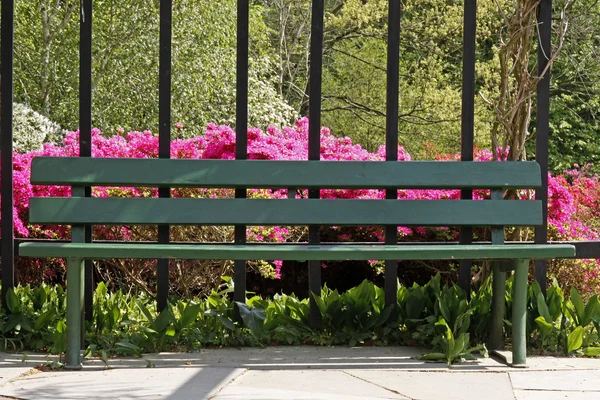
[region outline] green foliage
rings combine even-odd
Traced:
[[[598,343],[599,337],[600,305],[597,295],[590,297],[586,304],[577,290],[572,288],[570,292],[570,298],[567,300],[555,280],[548,290],[545,298],[541,291],[539,286],[535,281],[529,291],[529,319],[535,322],[529,329],[534,338],[539,335],[541,339],[541,348],[556,352],[561,350],[567,355],[576,353],[593,356],[596,351],[594,346]]]
[[[445,360],[449,366],[452,362],[473,358],[471,353],[478,351],[487,356],[487,351],[484,345],[472,347],[470,339],[471,316],[475,311],[479,312],[483,307],[479,297],[475,296],[479,301],[469,303],[465,292],[457,286],[441,286],[441,277],[438,273],[425,287],[423,291],[414,290],[413,293],[420,293],[419,296],[429,296],[424,298],[423,304],[429,303],[433,313],[422,320],[418,320],[419,324],[413,338],[418,340],[422,343],[433,347],[434,352],[423,355],[420,359],[427,360]]]
[[[449,366],[454,362],[469,359],[473,359],[472,352],[479,351],[487,357],[487,350],[484,344],[474,347],[470,347],[469,333],[463,332],[461,328],[458,331],[451,329],[443,317],[435,324],[437,331],[441,333],[441,340],[437,347],[441,348],[441,352],[436,352],[424,354],[419,359],[435,361],[440,360],[445,360]]]
[[[100,0],[94,2],[93,63],[93,125],[108,133],[121,126],[128,130],[158,130],[159,7],[159,0]],[[235,114],[236,0],[219,1],[217,7],[213,1],[184,0],[173,3],[172,88],[172,104],[173,122],[182,122],[186,128],[179,132],[174,129],[172,133],[188,137],[201,133],[208,122],[231,123]],[[78,90],[79,1],[22,0],[15,3],[15,76],[19,83],[15,85],[15,98],[66,128],[75,129],[78,125]],[[265,40],[266,28],[262,20],[260,7],[253,7],[251,20],[249,115],[250,125],[263,127],[269,124],[283,124],[293,119],[295,114],[276,91],[273,81],[276,60]]]
[[[367,341],[371,343],[381,343],[392,339],[392,327],[394,322],[391,315],[392,307],[385,307],[384,290],[364,280],[360,285],[340,295],[337,291],[324,287],[320,296],[313,296],[322,316],[324,332],[320,333],[315,341],[319,344],[348,344],[352,346],[363,344]]]
[[[271,300],[255,296],[242,303],[236,303],[229,299],[233,290],[231,278],[224,278],[222,286],[203,299],[171,299],[167,308],[158,313],[154,299],[144,294],[126,294],[121,291],[109,292],[103,283],[99,284],[94,294],[93,319],[86,324],[86,357],[98,357],[106,363],[115,355],[141,356],[144,352],[185,351],[217,346],[263,346],[271,344],[366,345],[419,345],[433,349],[422,359],[450,363],[473,358],[473,353],[488,354],[483,342],[487,337],[491,299],[489,280],[467,300],[466,294],[458,286],[442,286],[439,274],[425,285],[398,286],[397,313],[385,306],[384,290],[367,281],[343,293],[324,287],[320,295],[314,297],[322,317],[322,329],[311,329],[309,322],[309,300],[286,295],[276,295]],[[528,308],[530,345],[547,351],[596,356],[600,353],[600,338],[598,332],[600,315],[597,297],[593,297],[585,303],[575,291],[571,291],[571,299],[567,301],[556,284],[549,288],[546,300],[535,282],[529,291]],[[66,348],[66,297],[61,286],[42,285],[36,288],[20,287],[8,291],[7,306],[10,312],[0,314],[0,347],[4,350],[34,350],[63,354]],[[235,320],[236,307],[242,322]]]

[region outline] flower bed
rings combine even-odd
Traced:
[[[563,175],[549,177],[549,210],[548,219],[552,240],[588,240],[598,238],[600,186],[598,177],[588,174],[586,168],[568,171]],[[29,184],[31,162],[34,156],[78,156],[78,132],[69,132],[61,145],[45,144],[42,150],[14,154],[15,232],[16,237],[68,239],[70,234],[68,227],[52,226],[32,226],[28,224],[29,198],[33,196],[69,196],[70,189],[66,187],[39,187]],[[295,126],[281,130],[271,127],[265,132],[255,128],[248,131],[248,158],[268,160],[307,160],[308,150],[308,119],[298,120]],[[233,159],[235,155],[235,132],[229,127],[210,124],[203,135],[183,140],[174,140],[171,145],[171,157],[176,158],[199,159]],[[92,157],[152,158],[158,156],[158,136],[148,131],[106,137],[98,130],[92,130]],[[229,272],[230,264],[225,262],[186,261],[172,263],[173,284],[180,294],[206,292],[218,285],[221,277]],[[551,272],[565,288],[574,286],[583,293],[592,293],[600,289],[599,266],[597,260],[587,261],[561,261],[553,264]],[[127,261],[114,260],[107,262],[99,272],[108,282],[134,284],[150,291],[155,277],[153,262],[145,260]],[[376,153],[369,152],[347,138],[339,138],[332,135],[326,127],[321,130],[321,160],[344,161],[358,160],[385,161],[385,149],[382,145]],[[36,283],[45,280],[61,282],[64,268],[62,260],[19,260],[17,272],[21,282]],[[172,229],[172,241],[232,241],[233,229],[225,227],[177,227]],[[378,227],[324,227],[323,237],[333,241],[383,241],[383,230]],[[151,227],[100,227],[94,227],[94,237],[99,240],[156,240],[156,230]],[[297,241],[305,239],[306,227],[249,227],[248,241]],[[457,238],[457,230],[449,228],[418,228],[398,227],[399,240],[407,241],[446,240]],[[122,187],[116,188],[96,187],[93,191],[94,197],[121,196],[150,197],[159,195],[156,188],[140,188]],[[399,199],[458,199],[460,194],[459,190],[399,190]],[[370,199],[384,199],[384,192],[380,190],[326,190],[320,191],[323,198],[345,199],[349,198]],[[173,197],[230,197],[234,193],[229,190],[201,189],[173,189]],[[281,262],[256,261],[251,265],[264,276],[278,278],[281,274]],[[251,197],[287,197],[287,190],[272,191],[255,189],[248,192]],[[490,161],[494,158],[491,151],[479,149],[474,157],[479,161]],[[410,160],[411,156],[399,145],[398,158],[400,162]],[[435,158],[448,160],[459,159],[454,155],[436,155]],[[484,191],[475,191],[475,198],[481,199],[489,195]],[[307,196],[306,191],[298,191],[297,197]],[[479,238],[485,238],[488,232],[480,231]],[[527,236],[528,232],[517,232],[520,238]],[[531,194],[518,193],[519,197]]]

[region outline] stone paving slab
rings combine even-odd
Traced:
[[[117,399],[121,400],[154,399],[208,399],[238,376],[244,373],[244,369],[218,368],[173,368],[163,369],[151,368],[137,369],[122,369],[44,372],[39,372],[14,381],[0,387],[0,396],[13,396],[20,399],[42,400],[59,399],[71,400],[84,399]]]
[[[224,388],[212,399],[217,400],[259,400],[276,399],[288,400],[321,399],[327,400],[344,399],[352,400],[367,399],[402,399],[407,400],[407,398],[379,386],[347,374],[341,371],[327,370],[301,371],[297,370],[289,371],[262,371],[249,371]]]
[[[600,398],[600,394],[585,392],[561,391],[531,391],[515,390],[515,399],[518,400],[594,400]]]
[[[454,400],[471,399],[504,400],[514,398],[511,382],[507,373],[466,373],[450,371],[446,372],[407,372],[399,370],[393,371],[359,370],[350,370],[348,374],[397,392],[411,399],[428,400]]]
[[[25,366],[18,367],[4,366],[0,365],[0,386],[15,380],[27,374],[31,373],[32,370],[31,367]]]
[[[581,391],[596,392],[600,400],[600,370],[578,370],[576,371],[544,371],[518,372],[510,373],[513,386],[516,389],[522,389],[546,391]],[[598,367],[600,367],[600,361],[598,361]]]
[[[44,354],[0,354],[0,398],[37,399],[210,399],[215,400],[278,399],[419,399],[472,399],[509,400],[600,399],[600,359],[533,357],[528,358],[529,369],[522,370],[512,369],[491,359],[480,359],[448,367],[443,363],[426,363],[414,358],[425,351],[421,349],[396,347],[349,348],[345,347],[282,347],[202,350],[196,353],[170,353],[148,354],[141,358],[121,358],[109,360],[110,370],[98,359],[86,360],[82,371],[56,371],[40,372],[36,367],[58,359]]]

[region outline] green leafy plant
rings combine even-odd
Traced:
[[[597,295],[590,297],[586,305],[578,291],[574,288],[571,288],[569,301],[565,302],[564,306],[566,313],[572,321],[573,328],[567,336],[565,349],[565,353],[569,354],[580,349],[586,341],[587,334],[591,332],[590,326],[595,326],[598,334],[598,324],[600,320],[600,303]],[[595,354],[596,350],[591,349],[586,351],[589,355]]]
[[[111,357],[122,355],[142,356],[146,352],[195,350],[206,346],[262,346],[270,344],[367,345],[402,344],[425,346],[433,350],[422,358],[450,363],[471,358],[474,352],[486,353],[485,347],[477,344],[486,339],[491,301],[491,290],[488,279],[468,300],[465,292],[457,286],[442,285],[439,274],[425,285],[398,286],[396,309],[385,306],[384,290],[367,281],[343,293],[324,287],[319,295],[313,297],[322,317],[322,328],[312,329],[309,323],[309,300],[289,295],[276,295],[272,298],[253,296],[244,302],[235,303],[232,299],[233,281],[226,277],[220,286],[204,298],[170,299],[167,307],[159,313],[155,299],[144,293],[111,292],[102,282],[95,291],[92,320],[86,323],[86,356],[100,358],[107,366]],[[575,354],[593,357],[600,355],[598,296],[592,296],[587,302],[573,289],[569,301],[555,282],[544,297],[539,286],[534,283],[529,290],[528,309],[530,346],[557,353]],[[0,342],[8,350],[39,350],[62,355],[66,349],[66,296],[61,286],[42,285],[33,289],[27,286],[8,291],[7,308],[0,313]],[[509,278],[506,293],[507,305],[511,303]],[[239,310],[240,323],[234,317],[235,307]]]
[[[434,361],[445,360],[449,367],[453,362],[474,359],[473,353],[478,351],[487,357],[488,353],[484,343],[476,346],[470,347],[470,337],[469,333],[459,331],[458,335],[452,330],[444,318],[441,318],[435,325],[436,329],[441,333],[440,340],[437,347],[442,351],[429,353],[422,355],[419,359]]]

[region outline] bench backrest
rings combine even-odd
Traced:
[[[122,159],[41,157],[33,160],[31,178],[32,184],[74,186],[73,198],[31,198],[30,222],[41,224],[133,225],[138,224],[207,225],[363,225],[450,226],[535,226],[543,224],[542,203],[534,200],[520,201],[495,199],[483,201],[471,200],[351,200],[305,199],[109,198],[85,198],[81,189],[86,186],[168,187],[183,188],[232,188],[361,189],[484,189],[499,190],[541,187],[540,166],[534,162],[455,162],[425,161],[395,162],[359,162],[231,160]]]

